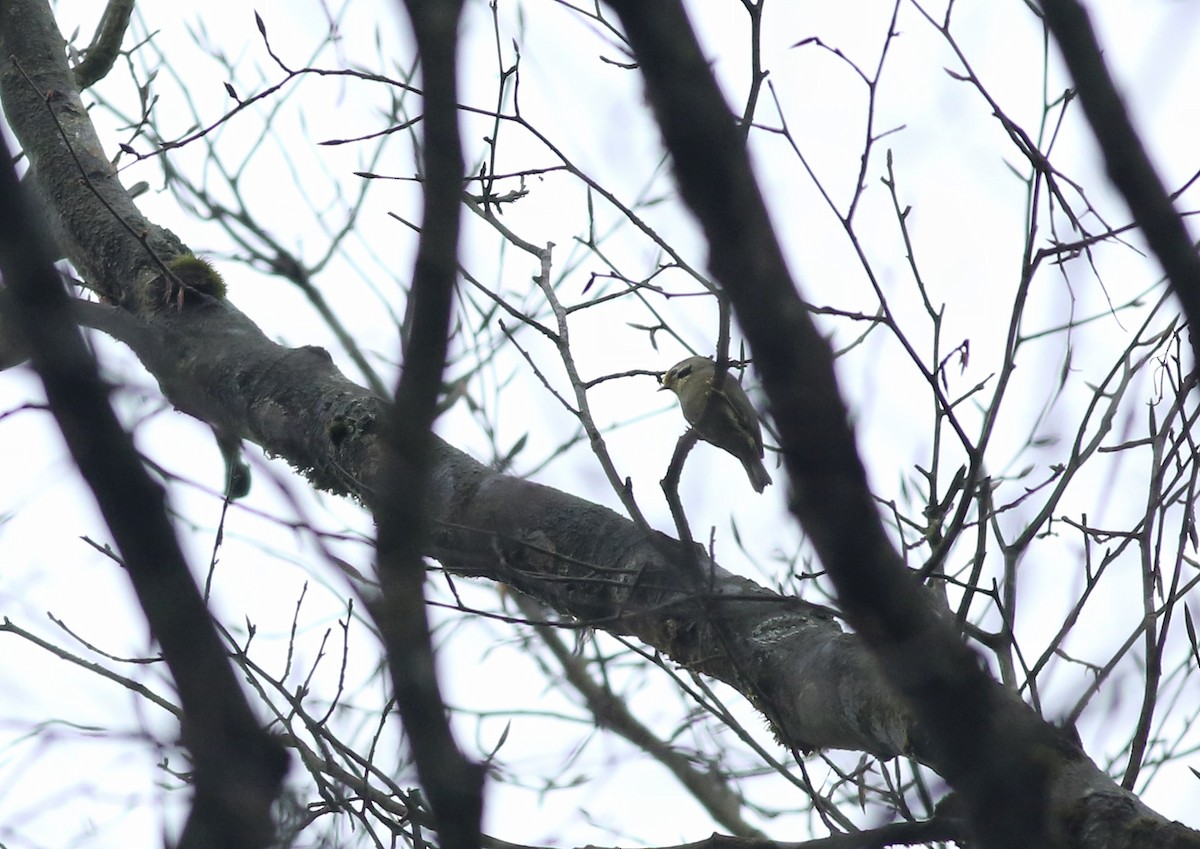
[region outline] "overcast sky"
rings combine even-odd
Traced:
[[[1026,234],[1027,170],[981,93],[967,82],[956,50],[910,3],[903,3],[871,116],[876,138],[851,239],[829,205],[844,214],[858,177],[869,102],[860,71],[874,75],[892,9],[889,3],[768,3],[761,63],[771,72],[750,139],[755,165],[793,272],[810,303],[872,314],[879,306],[868,268],[922,352],[932,338],[884,179],[888,153],[924,285],[935,305],[945,304],[944,353],[970,339],[970,361],[945,375],[951,397],[990,380],[999,365]],[[512,842],[670,842],[703,838],[714,827],[657,767],[622,744],[553,713],[580,714],[546,686],[511,625],[444,613],[441,663],[449,703],[468,710],[458,726],[471,752],[488,751],[512,722],[502,758],[514,773],[602,776],[601,780],[541,797],[536,787],[491,787],[486,828]],[[2,635],[0,676],[0,840],[9,846],[152,845],[163,827],[160,760],[176,729],[163,711],[11,634]],[[520,112],[545,140],[509,122],[499,129],[497,172],[557,165],[548,143],[637,213],[702,274],[706,249],[674,194],[637,78],[609,33],[555,3],[498,1],[499,38],[486,4],[470,1],[463,29],[463,103],[486,111],[496,105],[497,50],[508,67],[520,45]],[[109,536],[67,459],[32,372],[21,366],[0,375],[0,616],[82,656],[98,659],[47,618],[47,610],[80,636],[120,659],[154,653],[122,571],[98,549]],[[327,146],[387,129],[395,87],[343,77],[301,76],[207,137],[239,182],[235,197],[202,140],[171,153],[171,165],[225,204],[244,207],[281,247],[318,263],[365,183],[355,171],[402,178],[414,173],[410,136]],[[348,588],[327,560],[331,552],[365,573],[371,572],[370,519],[353,504],[311,492],[284,464],[250,448],[255,489],[230,511],[213,580],[213,611],[237,635],[253,621],[258,662],[281,670],[294,612],[306,582],[292,686],[316,659],[323,635],[345,616]],[[1061,455],[1089,392],[1160,294],[1159,271],[1131,246],[1100,247],[1095,270],[1084,260],[1042,273],[1032,291],[1026,333],[1088,315],[1101,318],[1070,336],[1073,384],[1054,400],[1069,338],[1051,335],[1023,361],[988,457],[990,471],[1042,478]],[[216,122],[233,107],[226,83],[244,100],[282,79],[244,3],[182,3],[140,7],[125,46],[154,35],[141,51],[98,86],[93,116],[112,155],[122,141],[147,154],[153,146],[125,125],[139,110],[136,87],[156,67],[154,127],[167,140]],[[444,438],[487,462],[525,440],[511,470],[619,510],[619,503],[583,441],[556,453],[578,428],[493,323],[481,326],[472,287],[464,284],[452,379],[496,354],[459,403],[438,422]],[[1199,11],[1195,3],[1108,0],[1090,4],[1106,55],[1169,189],[1178,189],[1200,169]],[[348,240],[313,276],[317,287],[388,386],[392,383],[415,235],[420,188],[410,181],[374,180]],[[123,347],[97,338],[96,347],[140,448],[163,470],[182,538],[199,579],[207,576],[221,510],[222,463],[208,428],[162,403],[153,380]],[[931,413],[920,379],[894,339],[877,332],[839,358],[839,374],[880,501],[912,499],[915,466],[929,463]],[[589,198],[577,179],[556,169],[524,180],[527,197],[505,209],[504,224],[533,245],[552,243],[559,297],[570,306],[597,296],[590,275],[614,270],[644,280],[663,259],[658,248],[594,192],[591,199],[604,256],[584,250]],[[791,586],[804,538],[788,517],[783,484],[756,497],[735,460],[700,444],[683,474],[684,501],[699,537],[713,535],[720,563],[768,585]],[[713,353],[717,313],[692,275],[672,268],[653,281],[674,296],[643,304],[622,298],[572,318],[572,350],[584,379],[638,369],[661,370],[693,352]],[[229,299],[281,343],[324,345],[352,380],[365,378],[301,292],[239,259],[244,248],[164,186],[162,162],[122,158],[124,184],[148,181],[142,211],[212,259],[229,283]],[[955,43],[996,105],[1046,147],[1059,112],[1041,130],[1044,97],[1053,102],[1069,84],[1025,3],[960,2],[952,18]],[[267,1],[258,5],[273,50],[291,67],[358,68],[398,78],[414,56],[397,4],[353,0],[340,7]],[[659,485],[684,420],[649,375],[603,383],[590,397],[614,458],[656,527],[672,528]],[[1029,655],[1039,655],[1080,587],[1078,539],[1042,539],[1026,554],[1020,638]],[[538,262],[466,212],[462,264],[479,282],[550,322],[532,278]],[[740,3],[705,0],[688,7],[727,95],[740,113],[748,81],[747,25]],[[1071,651],[1101,663],[1140,619],[1138,565],[1131,561],[1099,590]],[[1144,507],[1145,466],[1115,460],[1084,479],[1060,509],[1117,528]],[[1052,159],[1113,226],[1127,223],[1123,206],[1104,182],[1081,111],[1073,105],[1057,132]],[[1141,685],[1131,667],[1079,722],[1090,756],[1118,761]],[[662,672],[615,671],[650,724],[666,735],[685,709]],[[1200,828],[1192,776],[1179,765],[1138,790],[1157,811]],[[358,626],[351,629],[349,673],[359,705],[380,704],[376,643]],[[1043,712],[1053,719],[1072,706],[1089,680],[1082,668],[1062,663],[1042,679]],[[100,4],[62,1],[56,6],[62,30],[81,47],[91,38]],[[564,369],[546,341],[528,333],[518,338],[555,390],[568,391]],[[497,130],[485,115],[463,117],[468,166],[477,171]],[[1197,692],[1184,688],[1161,734],[1187,749]],[[1148,378],[1122,410],[1117,433],[1141,427],[1154,387]],[[769,776],[742,781],[750,796],[780,806],[795,789]],[[800,840],[820,824],[788,816],[758,823],[777,839]],[[467,604],[496,608],[495,588],[481,582],[457,584]],[[857,341],[862,324],[821,319],[837,349]],[[105,661],[170,696],[162,671]],[[734,707],[763,745],[785,757],[750,710]],[[324,660],[312,685],[331,693],[338,680],[336,661]],[[999,525],[1014,531],[1036,511],[1036,500],[1006,514]],[[1061,214],[1037,244],[1075,237]],[[681,733],[699,747],[738,746],[697,731]],[[675,331],[651,338],[652,306]],[[1143,309],[1104,315],[1148,291]],[[1179,199],[1180,210],[1196,208],[1194,188]],[[452,600],[442,581],[432,581],[437,599]],[[804,160],[778,131],[785,122]],[[31,736],[31,724],[54,720],[51,729]],[[752,769],[751,753],[729,756]],[[744,381],[759,402],[752,370]]]

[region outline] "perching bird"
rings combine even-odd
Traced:
[[[715,373],[715,364],[712,359],[704,357],[689,357],[670,368],[660,379],[661,389],[669,389],[677,395],[685,418],[702,439],[733,455],[742,463],[754,489],[761,493],[772,480],[762,461],[764,450],[760,426],[751,402],[737,380],[727,371],[710,406],[707,402]]]

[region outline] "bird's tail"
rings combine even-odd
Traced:
[[[756,492],[760,493],[764,491],[765,487],[773,482],[761,459],[755,457],[751,457],[743,460],[744,467],[752,485]]]

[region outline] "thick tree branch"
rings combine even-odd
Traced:
[[[138,210],[107,159],[78,93],[73,73],[67,67],[64,42],[55,25],[47,4],[30,0],[13,0],[0,7],[0,93],[8,123],[13,127],[30,162],[40,201],[47,207],[53,237],[63,253],[89,284],[111,301],[132,310],[150,312],[162,306],[163,262],[186,251],[175,235],[150,223]],[[71,183],[39,179],[41,174],[72,175]]]
[[[49,240],[34,226],[30,200],[21,188],[5,141],[0,137],[0,264],[6,285],[0,307],[6,315],[6,325],[30,355],[74,461],[93,492],[121,554],[140,603],[177,686],[183,711],[182,738],[194,761],[195,802],[179,842],[180,847],[265,847],[274,839],[270,808],[280,790],[288,760],[281,746],[259,727],[240,687],[167,518],[162,489],[150,479],[131,440],[122,429],[108,401],[108,392],[72,318],[69,299],[55,268]],[[13,15],[27,14],[45,28],[39,34],[38,48],[62,54],[65,48],[44,3],[5,5],[0,20],[0,56],[8,64],[7,83],[12,84]],[[82,109],[73,93],[46,91],[43,111]]]
[[[1200,260],[1182,218],[1175,208],[1137,133],[1105,63],[1102,52],[1086,11],[1076,0],[1042,0],[1043,18],[1058,45],[1075,84],[1075,88],[1102,153],[1109,178],[1124,197],[1134,219],[1163,268],[1170,287],[1178,299],[1192,329],[1200,328]],[[1200,334],[1191,333],[1194,363],[1200,364]]]

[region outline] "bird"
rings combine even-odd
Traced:
[[[753,406],[737,379],[726,371],[719,386],[714,391],[715,363],[711,358],[694,356],[685,359],[668,369],[660,378],[660,390],[671,390],[678,397],[684,417],[702,439],[734,456],[741,462],[754,489],[760,494],[772,480],[763,463],[764,449],[760,426]],[[713,390],[717,395],[709,404],[709,398]]]

